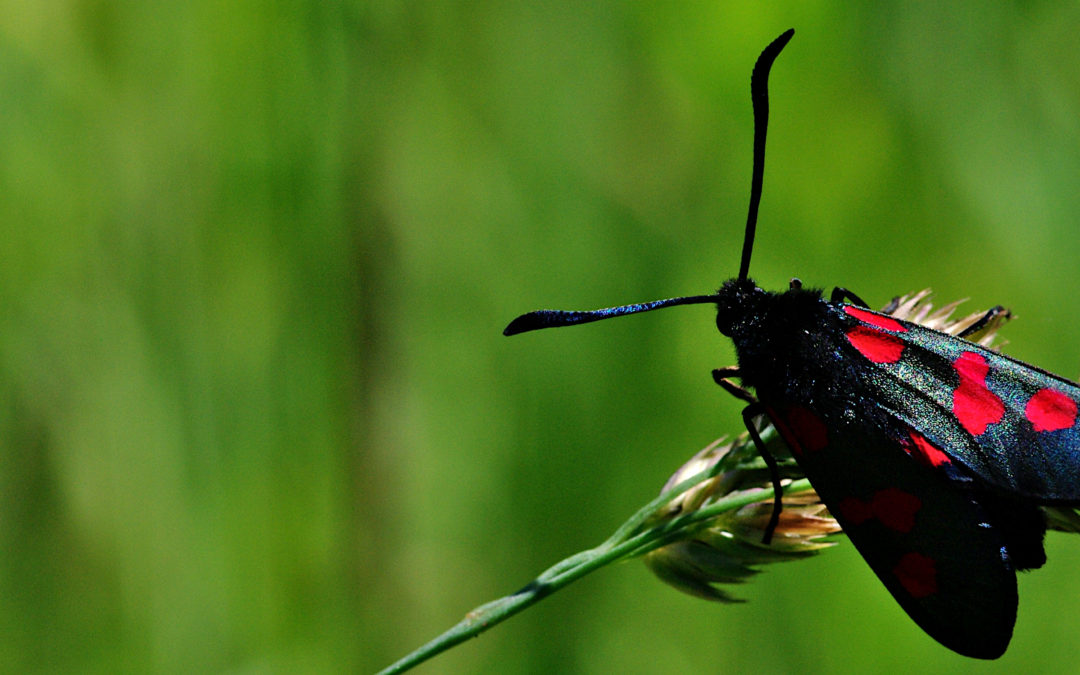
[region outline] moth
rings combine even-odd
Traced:
[[[752,72],[751,91],[755,123],[751,196],[739,274],[713,293],[586,311],[539,310],[517,317],[505,328],[505,336],[550,327],[573,325],[679,305],[710,303],[717,306],[716,328],[734,342],[738,367],[713,371],[718,384],[748,402],[742,413],[746,425],[770,469],[777,496],[766,542],[782,509],[778,466],[762,445],[753,420],[765,415],[784,438],[799,466],[849,538],[899,604],[924,631],[947,647],[965,656],[992,659],[1003,654],[1011,638],[1017,607],[1016,572],[1044,565],[1045,505],[1080,504],[1080,385],[966,340],[1006,310],[996,306],[957,337],[872,310],[856,294],[839,287],[828,296],[793,279],[787,291],[763,291],[748,275],[762,187],[768,111],[768,77],[773,63],[795,32],[789,29],[763,50]]]

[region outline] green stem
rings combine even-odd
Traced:
[[[715,502],[704,508],[664,521],[640,531],[648,519],[675,496],[712,475],[710,471],[685,481],[648,504],[616,530],[614,535],[598,547],[575,554],[555,564],[519,591],[480,606],[467,613],[464,619],[439,636],[383,670],[379,675],[402,673],[466,640],[472,638],[597,569],[624,558],[641,555],[684,537],[699,524],[729,510],[771,499],[774,494],[771,489],[733,495]],[[784,489],[785,493],[795,493],[810,489],[809,482],[804,479],[793,482]]]

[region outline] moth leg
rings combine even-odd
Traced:
[[[1007,318],[1011,315],[1010,310],[1000,305],[998,305],[990,309],[971,325],[961,331],[957,336],[963,338],[976,333],[986,328],[988,324],[998,317],[1003,315]]]
[[[854,304],[860,307],[869,309],[869,305],[858,296],[846,288],[840,287],[834,287],[829,300],[834,303],[839,303],[845,300],[850,300]]]
[[[765,414],[765,409],[749,391],[733,382],[728,378],[739,376],[739,369],[735,365],[711,371],[715,382],[730,394],[748,403],[741,413],[749,435],[755,446],[769,470],[771,482],[774,490],[774,501],[772,513],[762,539],[763,544],[769,545],[778,523],[782,508],[782,488],[778,464],[774,456],[767,450],[757,430],[754,419]]]
[[[766,545],[770,544],[774,531],[778,525],[782,507],[783,488],[782,488],[778,463],[775,458],[766,448],[758,432],[754,422],[754,418],[765,414],[765,409],[760,403],[754,402],[744,408],[742,414],[746,428],[759,453],[769,469],[772,486],[774,490],[773,510],[761,542]]]
[[[756,403],[757,399],[746,389],[735,383],[728,378],[737,377],[741,374],[736,366],[730,366],[719,369],[713,369],[712,374],[714,381],[726,391],[737,398],[751,404]]]

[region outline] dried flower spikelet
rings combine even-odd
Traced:
[[[963,299],[949,303],[935,310],[933,304],[927,301],[931,295],[930,289],[923,290],[896,298],[882,311],[895,317],[952,335],[957,335],[982,321],[982,326],[964,338],[988,348],[994,348],[998,330],[1002,325],[1013,317],[1009,310],[999,306],[988,311],[976,312],[957,319],[951,317],[959,305],[963,303]]]
[[[699,483],[677,496],[662,509],[658,516],[669,517],[696,510],[713,496],[727,494],[733,490],[735,477],[734,472],[724,472]],[[714,467],[731,452],[736,442],[727,442],[727,436],[718,439],[701,450],[679,468],[668,480],[662,488],[661,493],[671,490],[680,483]]]
[[[813,491],[785,496],[780,520],[769,546],[762,544],[773,506],[772,496],[737,509],[724,512],[710,519],[686,538],[648,553],[644,561],[659,578],[675,588],[696,596],[716,601],[733,602],[738,601],[720,588],[722,584],[740,583],[757,572],[755,565],[801,558],[832,545],[825,537],[839,532],[840,528]],[[721,461],[733,465],[677,496],[657,515],[662,520],[699,509],[722,497],[763,492],[768,483],[768,475],[753,461],[739,461],[743,457],[752,458],[757,452],[744,434],[734,441],[726,443],[721,439],[702,450],[675,473],[665,486],[665,491],[702,471],[715,468]]]

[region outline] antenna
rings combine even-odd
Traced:
[[[754,116],[754,140],[751,197],[739,276],[738,280],[746,280],[762,189],[765,143],[768,115],[768,102],[767,81],[772,64],[794,33],[794,29],[789,29],[767,46],[758,58],[751,75],[751,92]],[[540,329],[580,324],[679,305],[716,303],[719,294],[711,294],[673,298],[588,311],[538,310],[517,317],[504,329],[503,334],[507,336]]]
[[[795,29],[789,29],[782,34],[766,47],[759,57],[752,72],[751,81],[751,92],[754,120],[753,164],[751,194],[738,280],[747,279],[762,191],[765,151],[769,109],[768,98],[768,77],[773,63],[793,35]]]
[[[546,310],[537,310],[517,317],[504,329],[503,334],[507,336],[539,329],[587,323],[624,315],[639,313],[676,305],[716,303],[717,298],[715,294],[666,299],[588,311]]]

